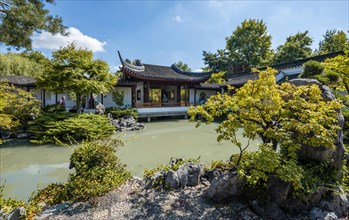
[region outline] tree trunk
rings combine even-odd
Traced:
[[[81,94],[77,93],[76,94],[76,105],[77,113],[79,113],[80,115],[81,111]]]

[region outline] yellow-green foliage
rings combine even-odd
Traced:
[[[107,142],[95,142],[85,143],[79,148],[75,149],[70,159],[71,164],[75,167],[75,173],[70,175],[68,182],[66,186],[67,198],[73,201],[82,201],[98,196],[102,196],[114,188],[116,188],[124,183],[127,179],[131,178],[131,174],[125,169],[126,165],[122,164],[116,155],[116,148],[122,145],[122,141]]]
[[[121,118],[127,115],[129,115],[133,117],[136,121],[138,118],[138,113],[136,109],[130,108],[119,108],[109,107],[111,108],[106,108],[106,114],[111,113],[114,119]]]
[[[0,127],[7,129],[11,129],[24,124],[28,121],[39,115],[40,111],[40,103],[32,94],[5,82],[0,82]]]
[[[116,155],[116,149],[122,145],[121,140],[102,140],[104,141],[87,142],[83,143],[80,147],[75,149],[70,159],[71,164],[75,167],[76,172],[70,175],[67,183],[54,183],[40,190],[31,197],[28,203],[26,203],[9,198],[7,199],[3,198],[2,192],[3,186],[0,186],[0,209],[8,213],[18,207],[23,206],[26,210],[25,219],[31,219],[36,215],[42,211],[42,204],[53,205],[61,203],[66,201],[71,202],[86,201],[98,196],[102,196],[126,182],[132,175],[125,169],[126,165],[122,164]]]
[[[326,59],[324,63],[323,64],[325,68],[325,72],[333,72],[339,74],[339,75],[341,79],[338,84],[341,86],[336,85],[336,88],[340,89],[349,93],[349,50],[345,50],[345,51],[344,55],[339,55],[335,57],[330,59]]]
[[[226,72],[217,72],[219,73],[214,73],[212,74],[210,79],[206,82],[209,83],[216,83],[221,84],[226,82]]]
[[[0,210],[4,211],[5,213],[9,213],[15,209],[17,207],[23,206],[25,205],[24,201],[20,200],[19,201],[11,198],[4,198],[3,194],[4,186],[5,185],[0,185]]]
[[[69,143],[75,141],[90,140],[94,140],[112,135],[115,129],[110,124],[109,120],[104,116],[93,114],[77,114],[69,113],[63,112],[65,113],[55,113],[45,114],[36,119],[35,121],[31,122],[28,130],[32,137],[31,142],[40,144],[47,143],[54,143],[58,144],[62,143]]]
[[[237,130],[244,127],[243,136],[249,139],[260,138],[263,142],[258,151],[251,154],[251,159],[242,159],[242,164],[238,166],[240,175],[244,177],[252,184],[265,183],[270,174],[276,175],[281,179],[292,183],[295,189],[302,189],[304,167],[298,163],[297,153],[301,146],[305,145],[315,147],[324,146],[333,148],[338,129],[337,112],[342,106],[338,100],[328,101],[323,100],[320,89],[315,85],[298,87],[288,83],[284,83],[280,85],[275,82],[275,70],[269,68],[263,71],[259,71],[259,79],[248,82],[231,96],[227,94],[218,94],[210,98],[204,105],[190,108],[188,112],[191,121],[195,121],[200,116],[197,125],[201,124],[201,119],[205,119],[208,124],[216,118],[226,115],[225,119],[221,122],[216,130],[218,134],[217,141],[228,140],[240,149],[240,159],[250,143],[243,145],[237,137]]]

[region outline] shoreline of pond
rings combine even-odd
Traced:
[[[164,119],[146,123],[147,128],[139,131],[126,132],[118,133],[114,136],[121,139],[125,142],[125,146],[118,149],[117,154],[122,163],[125,163],[134,176],[142,177],[144,169],[150,169],[155,167],[159,164],[166,164],[170,161],[171,157],[176,158],[195,159],[201,156],[201,162],[208,164],[213,160],[228,160],[230,155],[237,149],[228,142],[219,143],[215,140],[217,135],[214,129],[217,124],[203,125],[199,128],[195,128],[195,123],[190,123],[184,119]],[[31,192],[43,187],[53,182],[64,182],[71,171],[69,171],[69,158],[73,148],[69,148],[53,145],[41,145],[27,144],[26,146],[24,141],[18,141],[16,145],[0,146],[1,168],[2,183],[7,178],[4,196],[22,199],[28,198]]]

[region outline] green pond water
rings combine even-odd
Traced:
[[[216,140],[217,135],[215,131],[217,124],[203,125],[196,129],[194,123],[190,123],[186,120],[180,120],[172,119],[170,120],[158,120],[146,124],[146,129],[140,131],[119,133],[114,136],[123,139],[125,144],[117,153],[122,162],[126,164],[129,170],[136,176],[142,177],[145,168],[153,168],[160,164],[168,163],[172,157],[183,158],[196,158],[201,157],[201,162],[208,164],[213,160],[227,160],[232,153],[238,153],[238,148],[226,141],[219,143]],[[2,185],[5,182],[4,196],[27,200],[31,193],[37,189],[42,188],[51,183],[58,182],[66,182],[69,173],[74,171],[68,169],[70,155],[73,151],[73,147],[66,147],[51,145],[33,145],[22,141],[0,144],[0,181]],[[256,150],[259,141],[250,142],[250,150]]]

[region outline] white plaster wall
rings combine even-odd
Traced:
[[[297,67],[296,67],[285,69],[281,69],[281,71],[285,73],[287,75],[292,75],[299,74],[303,71],[303,67],[301,66]]]
[[[132,91],[131,87],[117,87],[113,89],[124,91],[124,98],[123,103],[124,101],[124,105],[123,107],[127,106],[131,106],[132,104]],[[105,107],[117,107],[117,106],[113,100],[112,97],[112,92],[110,92],[104,96],[103,101]],[[100,99],[100,96],[99,97]]]
[[[42,101],[42,89],[37,89],[31,88],[30,91],[33,95],[34,97],[40,101]]]
[[[49,105],[56,104],[55,93],[53,92],[47,91],[46,89],[45,94],[45,101],[46,105]]]
[[[206,94],[206,99],[213,95],[216,95],[217,93],[217,91],[213,90],[196,90],[196,100],[197,104],[199,103],[200,93],[203,92]],[[189,92],[189,100],[190,104],[194,104],[194,89],[190,89]]]

